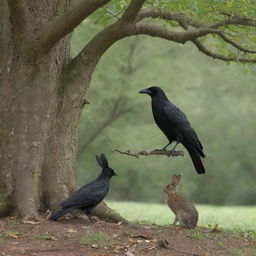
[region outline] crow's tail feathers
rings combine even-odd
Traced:
[[[193,145],[184,145],[187,150],[189,153],[195,168],[198,174],[205,174],[205,169],[203,165],[201,160],[200,155],[203,157],[204,157],[204,154],[202,155],[195,149]]]
[[[61,217],[67,213],[73,210],[69,208],[67,209],[61,209],[58,211],[52,214],[49,219],[55,221],[56,221]]]

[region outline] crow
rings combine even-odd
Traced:
[[[93,220],[90,216],[91,210],[95,207],[104,199],[107,194],[109,190],[111,177],[117,175],[112,168],[109,167],[107,159],[105,155],[101,154],[100,156],[96,156],[96,159],[99,165],[103,168],[101,173],[97,179],[83,186],[77,191],[67,199],[61,203],[61,209],[51,215],[49,219],[56,221],[62,216],[69,212],[73,211],[75,209],[81,209],[88,217],[93,224]]]
[[[139,93],[151,95],[152,110],[155,122],[165,135],[168,138],[169,142],[162,150],[166,150],[166,149],[174,140],[176,143],[172,150],[173,151],[175,150],[176,146],[180,143],[186,148],[189,153],[192,160],[195,168],[198,174],[205,174],[205,169],[200,158],[204,158],[203,147],[201,143],[198,138],[197,134],[191,126],[185,114],[175,105],[169,101],[166,95],[163,90],[159,87],[154,86],[152,87],[146,88],[139,91]]]

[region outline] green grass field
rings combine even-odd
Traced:
[[[199,212],[199,226],[212,226],[218,223],[218,227],[235,230],[256,230],[256,207],[238,206],[220,206],[200,205],[196,205]],[[173,214],[167,206],[163,204],[148,203],[132,202],[117,202],[109,201],[108,204],[114,209],[118,212],[124,217],[131,221],[148,224],[169,225],[173,222],[174,218]]]

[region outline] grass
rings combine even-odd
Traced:
[[[256,207],[240,206],[222,206],[200,205],[196,205],[199,213],[199,226],[207,226],[211,227],[218,223],[218,227],[232,230],[238,232],[248,230],[256,230]],[[166,205],[162,204],[149,203],[131,202],[115,202],[111,201],[107,203],[113,208],[117,210],[121,215],[131,221],[137,222],[143,224],[147,224],[168,225],[172,224],[174,219],[174,215]]]
[[[43,235],[35,237],[38,239],[45,240],[55,240],[57,239],[53,236],[49,235]]]

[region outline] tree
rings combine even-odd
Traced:
[[[126,37],[143,34],[183,44],[188,41],[192,41],[200,51],[209,56],[226,61],[236,61],[252,63],[256,62],[252,55],[256,52],[250,48],[255,39],[253,29],[256,25],[256,21],[249,17],[255,17],[255,10],[253,1],[202,1],[148,1],[142,0],[120,1],[100,0],[60,1],[54,0],[48,1],[2,0],[0,4],[0,26],[1,30],[0,43],[1,48],[0,65],[0,121],[1,125],[0,134],[0,216],[6,215],[16,210],[24,219],[37,218],[39,210],[56,209],[59,202],[65,198],[77,188],[73,169],[77,151],[79,118],[85,102],[85,98],[93,72],[99,60],[109,47],[119,40]],[[100,20],[105,27],[90,40],[76,57],[71,58],[69,49],[72,31],[84,20],[91,17]]]

